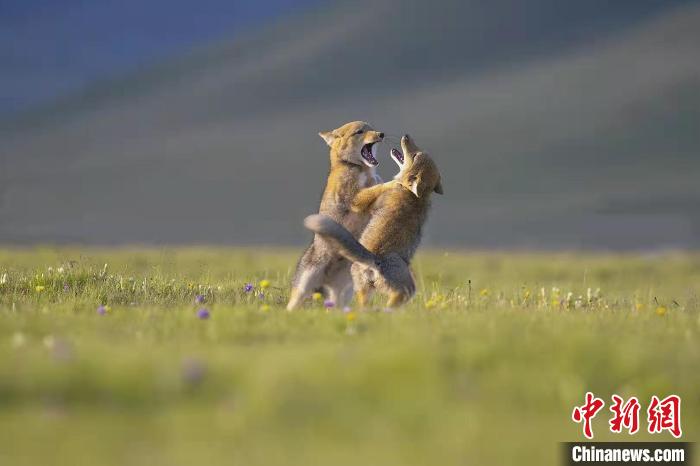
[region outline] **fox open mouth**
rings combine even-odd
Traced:
[[[403,165],[405,160],[404,158],[404,154],[399,150],[395,148],[392,148],[390,152],[392,158],[401,168]]]
[[[361,150],[361,155],[363,160],[366,165],[370,167],[376,167],[379,163],[376,158],[376,154],[377,150],[376,143],[368,143],[363,146]]]

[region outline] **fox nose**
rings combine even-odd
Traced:
[[[378,133],[378,137],[381,139],[383,139],[385,135],[383,132],[379,132],[381,133]]]

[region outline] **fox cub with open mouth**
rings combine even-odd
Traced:
[[[415,283],[409,264],[420,242],[421,230],[429,211],[431,192],[443,194],[440,174],[436,165],[429,155],[421,151],[407,134],[401,140],[402,151],[392,148],[391,155],[400,168],[394,180],[361,190],[352,201],[352,210],[359,213],[370,212],[371,219],[357,241],[352,232],[327,215],[311,215],[305,219],[305,226],[333,243],[341,255],[352,261],[351,274],[359,306],[364,306],[375,289],[388,296],[387,306],[393,307],[404,303],[415,294]]]
[[[376,131],[367,122],[355,121],[344,125],[332,131],[318,133],[330,147],[330,171],[320,205],[319,212],[341,225],[343,229],[353,235],[360,235],[369,218],[368,214],[352,211],[350,207],[351,201],[360,190],[382,181],[376,176],[375,168],[378,164],[376,157],[376,144],[383,140],[384,133]],[[351,263],[338,253],[337,249],[316,234],[310,245],[299,260],[292,282],[292,290],[287,309],[293,310],[315,291],[324,291],[327,299],[342,307],[352,296],[352,278],[350,272]]]

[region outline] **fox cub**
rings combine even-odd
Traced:
[[[429,211],[431,192],[443,194],[440,174],[436,165],[428,154],[420,150],[409,136],[405,135],[401,140],[402,151],[392,148],[391,155],[401,169],[394,180],[361,190],[352,200],[351,210],[358,213],[370,212],[370,220],[357,241],[352,232],[327,215],[313,215],[305,218],[305,226],[320,236],[334,243],[340,254],[352,262],[351,273],[358,303],[363,307],[375,289],[388,296],[387,306],[393,307],[404,303],[415,294],[415,283],[409,264],[420,242],[421,230]]]
[[[318,133],[330,148],[330,171],[320,205],[319,212],[341,225],[353,235],[360,235],[369,218],[367,214],[352,211],[350,205],[353,198],[360,190],[381,181],[376,174],[375,168],[378,164],[376,157],[376,144],[384,139],[384,133],[374,130],[367,122],[355,121],[344,125],[332,131]],[[351,263],[342,256],[323,238],[315,236],[310,245],[299,260],[292,282],[291,296],[287,307],[288,311],[294,309],[315,291],[323,291],[328,299],[342,307],[352,295],[352,278],[350,272]]]

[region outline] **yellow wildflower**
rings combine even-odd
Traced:
[[[312,299],[315,301],[320,301],[323,297],[323,295],[319,292],[315,292],[314,294],[313,292]]]
[[[270,282],[269,280],[265,279],[263,280],[261,280],[259,284],[260,288],[265,289],[269,287],[271,283]]]
[[[479,291],[481,292],[479,292],[482,297],[486,297],[489,296],[490,292],[488,288],[484,288]]]
[[[658,306],[656,309],[656,314],[659,316],[663,316],[666,314],[667,310],[668,309],[664,306]]]
[[[46,286],[41,285],[37,285],[35,288],[36,292],[40,293],[40,292],[44,291],[45,287]]]
[[[263,304],[260,308],[261,311],[266,312],[270,310],[270,306],[267,304]]]
[[[346,318],[348,322],[352,322],[352,321],[356,320],[357,317],[355,312],[350,312],[346,314]]]

